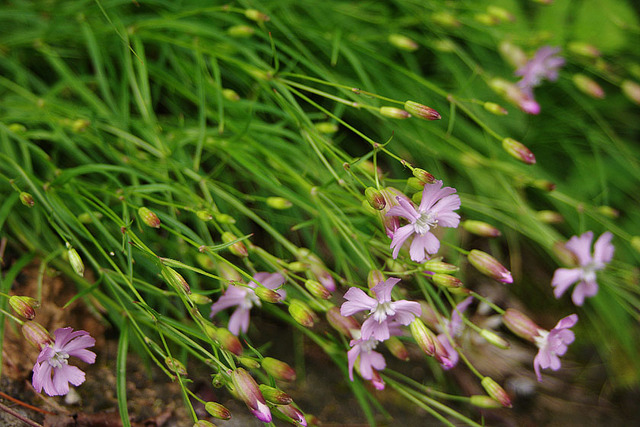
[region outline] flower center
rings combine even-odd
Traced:
[[[428,232],[431,228],[435,228],[437,225],[437,220],[434,213],[430,212],[425,212],[420,214],[420,215],[414,224],[413,224],[415,232],[420,235],[423,235]]]
[[[596,271],[600,270],[604,268],[604,264],[593,261],[588,264],[582,267],[582,272],[581,277],[583,281],[590,282],[595,282],[596,278]]]
[[[371,314],[378,323],[382,323],[388,316],[392,316],[395,314],[395,310],[391,301],[386,302],[379,302],[373,310]]]
[[[48,363],[55,369],[62,367],[64,365],[68,364],[68,362],[69,354],[65,352],[61,351],[57,352],[55,352],[53,356],[48,360]]]
[[[360,345],[361,353],[364,353],[369,352],[376,348],[378,343],[378,340],[371,338],[366,341],[361,342],[359,345]]]
[[[538,348],[542,348],[546,346],[547,342],[547,336],[549,335],[549,331],[548,331],[540,329],[538,331],[538,335],[534,337],[535,343]]]
[[[248,310],[252,308],[253,306],[257,306],[259,307],[261,306],[261,302],[259,298],[252,289],[248,288],[245,288],[244,291],[246,292],[243,301],[238,305],[241,307]]]

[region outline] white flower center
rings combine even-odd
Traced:
[[[361,351],[361,353],[364,353],[369,352],[376,348],[378,343],[378,340],[372,338],[365,341],[364,341],[359,344]]]
[[[435,228],[437,225],[437,220],[434,213],[428,211],[428,212],[421,213],[415,223],[413,224],[415,232],[420,235],[423,235],[428,232],[431,228]]]
[[[68,364],[68,362],[69,354],[63,351],[57,351],[59,352],[55,352],[53,356],[48,360],[48,363],[55,369],[62,367],[64,365]]]
[[[386,302],[378,303],[376,307],[372,310],[371,314],[378,323],[382,323],[388,316],[392,316],[395,314],[395,310],[391,301]]]
[[[261,302],[259,298],[252,289],[246,288],[244,289],[245,293],[246,291],[244,299],[239,306],[245,309],[251,309],[254,305],[260,307],[261,307]]]
[[[548,331],[540,329],[538,331],[538,335],[534,337],[535,343],[536,344],[538,348],[542,348],[546,346],[547,342],[547,336],[549,335],[549,331]]]
[[[581,279],[587,282],[595,282],[596,278],[596,272],[604,268],[604,264],[593,261],[585,266],[581,267],[582,272],[581,275]]]

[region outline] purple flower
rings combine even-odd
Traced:
[[[229,331],[237,336],[241,330],[245,334],[248,329],[250,317],[250,310],[254,305],[261,306],[260,300],[253,290],[259,285],[252,280],[246,286],[230,285],[224,294],[212,305],[210,317],[214,316],[220,311],[230,307],[237,306],[236,310],[230,317],[228,327]],[[266,288],[277,291],[283,299],[286,297],[286,291],[277,289],[285,282],[285,277],[279,273],[275,273],[259,272],[254,275],[253,279],[259,282]]]
[[[437,338],[445,349],[447,353],[447,357],[439,361],[445,370],[451,369],[458,363],[459,355],[452,345],[449,337],[453,340],[461,334],[463,327],[462,314],[473,301],[473,297],[468,297],[457,305],[451,315],[451,320],[444,320],[444,329],[448,334],[444,332],[436,336]]]
[[[423,262],[429,254],[434,254],[439,250],[440,242],[430,230],[438,226],[449,227],[457,227],[460,221],[460,216],[452,211],[459,209],[460,205],[460,199],[454,188],[448,187],[442,188],[442,181],[437,181],[432,184],[425,184],[421,202],[417,210],[412,203],[401,197],[396,197],[399,206],[394,206],[389,209],[388,216],[399,216],[407,219],[410,223],[395,230],[391,244],[393,251],[393,259],[397,258],[400,248],[409,237],[414,236],[410,248],[410,254],[412,261]]]
[[[534,359],[533,366],[539,382],[542,380],[540,369],[550,368],[555,371],[559,369],[561,365],[558,357],[565,354],[569,345],[575,340],[575,334],[568,329],[572,327],[578,322],[578,317],[575,313],[560,320],[550,332],[539,328],[538,335],[535,339],[536,344],[539,348],[538,353]]]
[[[340,311],[343,316],[350,316],[360,311],[369,310],[369,316],[363,323],[361,331],[362,339],[367,340],[372,337],[382,342],[391,336],[390,329],[397,325],[408,325],[415,317],[421,315],[421,308],[419,303],[405,300],[391,301],[391,289],[401,280],[396,278],[390,278],[383,282],[379,283],[371,289],[376,298],[372,298],[359,288],[352,287],[345,293],[344,297],[347,301],[342,304]]]
[[[379,342],[376,338],[361,339],[351,341],[350,344],[353,347],[347,352],[348,361],[349,377],[352,382],[353,380],[353,370],[356,362],[359,357],[359,371],[362,378],[369,380],[374,380],[374,370],[377,371],[384,369],[386,366],[386,362],[383,355],[375,351],[374,350]],[[376,382],[376,389],[381,385]],[[384,383],[382,383],[382,388],[384,388]]]
[[[550,46],[544,46],[537,50],[533,58],[521,67],[516,70],[515,75],[523,77],[517,84],[522,90],[530,90],[540,85],[543,79],[554,81],[558,79],[558,71],[565,63],[565,59],[558,55],[560,48],[554,48]]]
[[[69,391],[69,383],[77,386],[85,382],[85,373],[77,367],[68,365],[70,355],[92,365],[95,361],[96,354],[86,349],[95,345],[95,340],[88,332],[81,330],[73,332],[73,327],[59,328],[54,332],[55,340],[52,344],[44,345],[33,368],[33,385],[36,391],[40,392],[44,389],[45,393],[51,396],[66,395]]]
[[[578,261],[580,267],[574,268],[560,268],[555,271],[551,283],[554,288],[554,294],[557,299],[574,283],[578,282],[572,294],[572,300],[574,304],[580,306],[583,304],[585,297],[591,297],[597,294],[598,290],[598,286],[596,282],[596,271],[602,270],[611,260],[615,249],[611,242],[613,235],[609,232],[603,233],[596,241],[594,247],[593,255],[591,255],[591,243],[593,239],[593,232],[589,231],[579,236],[572,236],[564,247],[574,254]]]

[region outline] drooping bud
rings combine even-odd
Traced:
[[[33,298],[25,296],[18,296],[14,295],[9,298],[9,303],[13,310],[18,314],[26,319],[31,320],[35,317],[35,309],[40,307],[40,302]]]
[[[600,57],[601,53],[596,47],[590,44],[583,42],[577,41],[573,41],[568,43],[567,48],[570,52],[586,57],[594,59]]]
[[[393,356],[400,360],[407,361],[409,360],[409,354],[406,348],[401,340],[394,336],[389,337],[384,343]]]
[[[231,418],[231,414],[229,410],[224,406],[216,402],[211,401],[205,403],[205,410],[213,417],[218,419],[227,420]]]
[[[22,326],[22,333],[26,340],[40,350],[47,345],[53,344],[54,340],[49,333],[43,326],[38,323],[34,321],[26,321]]]
[[[359,330],[360,326],[356,320],[352,316],[346,317],[341,315],[339,308],[334,306],[327,310],[326,315],[327,320],[332,327],[339,332],[352,340],[354,338],[351,331]]]
[[[385,281],[387,279],[386,278],[382,272],[382,271],[375,269],[373,269],[369,271],[367,279],[367,284],[369,288],[370,289],[371,289],[380,283]]]
[[[29,193],[25,192],[20,192],[19,197],[20,200],[22,204],[28,207],[33,207],[35,203],[33,196]]]
[[[205,328],[205,332],[210,338],[219,343],[222,348],[238,356],[242,354],[243,350],[242,346],[238,338],[225,328],[217,328],[212,325],[207,324]]]
[[[469,232],[483,237],[494,238],[500,236],[501,234],[500,230],[489,224],[485,222],[474,220],[464,220],[461,224],[464,229]]]
[[[416,342],[425,354],[429,356],[434,356],[436,351],[436,346],[435,342],[437,339],[433,332],[417,317],[410,325],[410,330],[413,337]]]
[[[573,82],[578,89],[584,93],[594,98],[601,99],[605,98],[605,92],[599,84],[589,77],[583,74],[577,73],[579,74],[574,74],[572,78]]]
[[[558,224],[564,222],[563,216],[559,213],[554,211],[548,210],[544,210],[538,211],[535,215],[538,220],[544,223],[549,224]]]
[[[248,372],[242,368],[238,368],[230,373],[233,386],[238,397],[243,400],[254,416],[263,422],[272,422],[272,416],[264,398],[261,393],[257,384]]]
[[[498,401],[488,396],[484,395],[471,395],[470,398],[470,403],[477,407],[488,409],[495,409],[503,407]]]
[[[536,160],[534,155],[525,145],[518,141],[512,138],[504,138],[502,141],[502,146],[505,151],[510,155],[516,159],[526,164],[535,164]]]
[[[232,102],[236,102],[240,100],[241,98],[239,94],[234,90],[233,89],[225,88],[226,89],[222,89],[222,94],[225,99]]]
[[[246,25],[235,25],[227,28],[227,34],[232,37],[237,38],[246,38],[250,37],[255,33],[255,29],[253,27]]]
[[[327,299],[331,298],[331,293],[319,282],[315,280],[305,280],[305,288],[314,296],[321,299]]]
[[[185,367],[181,362],[174,358],[167,356],[165,359],[165,363],[169,369],[170,370],[177,374],[182,376],[186,376],[187,375],[187,371]]]
[[[519,311],[514,309],[507,309],[502,318],[504,325],[512,332],[516,335],[531,342],[535,342],[535,338],[539,335],[540,327],[528,317]]]
[[[446,274],[455,272],[459,270],[457,266],[447,263],[441,261],[441,257],[437,259],[432,259],[427,261],[423,263],[422,268],[427,271],[434,273],[439,273]]]
[[[298,425],[304,427],[308,425],[304,414],[292,405],[286,405],[284,406],[277,406],[276,409],[287,417],[290,418],[294,425]]]
[[[405,110],[412,115],[427,120],[437,120],[441,119],[440,114],[435,110],[425,105],[409,100],[405,102],[404,107]]]
[[[212,302],[211,298],[210,298],[205,295],[196,293],[189,294],[189,298],[194,304],[198,305],[202,305],[209,304]]]
[[[262,301],[269,303],[276,303],[282,300],[282,296],[275,290],[269,289],[263,286],[258,286],[253,289],[256,295]]]
[[[492,379],[489,377],[485,377],[480,381],[487,394],[500,403],[504,407],[512,407],[511,401],[508,395],[505,390]]]
[[[422,169],[418,168],[414,168],[412,172],[415,178],[426,184],[430,184],[435,183],[436,179],[433,175]]]
[[[298,323],[305,327],[309,328],[313,327],[317,319],[316,315],[307,304],[297,299],[292,299],[288,308],[288,310],[294,320]]]
[[[405,36],[398,34],[390,34],[388,38],[389,43],[401,50],[410,51],[414,51],[418,49],[419,45],[413,40]]]
[[[481,273],[502,283],[508,284],[514,282],[510,272],[492,256],[480,250],[472,249],[468,255],[469,262]]]
[[[367,201],[372,208],[376,210],[382,210],[386,206],[386,202],[383,195],[380,191],[373,187],[368,187],[365,191],[365,196]]]
[[[621,85],[621,89],[624,95],[630,100],[636,104],[640,105],[640,85],[634,82],[629,80],[624,80]]]
[[[244,14],[247,18],[256,22],[265,22],[270,20],[270,17],[264,13],[254,9],[247,9]]]
[[[81,258],[77,251],[66,241],[67,253],[69,262],[73,269],[79,276],[83,277],[85,267]]]
[[[432,282],[438,286],[446,288],[455,288],[462,287],[463,285],[462,281],[455,277],[447,274],[436,273],[431,276]]]
[[[230,244],[229,248],[230,252],[237,256],[242,257],[247,257],[248,253],[247,249],[244,243],[237,238],[233,233],[229,232],[223,232],[221,238],[224,243]],[[232,244],[231,242],[236,242]]]
[[[386,117],[397,119],[406,119],[412,116],[406,111],[402,109],[387,106],[379,107],[380,114]]]
[[[266,200],[267,205],[275,209],[281,210],[285,210],[290,208],[293,206],[292,202],[285,198],[281,197],[268,197]]]
[[[138,214],[145,225],[154,228],[160,228],[161,222],[157,215],[149,209],[145,207],[141,207],[138,211]]]
[[[496,103],[490,102],[486,102],[483,104],[483,108],[487,111],[493,114],[498,115],[507,115],[508,111],[500,105]]]
[[[259,389],[266,401],[275,405],[288,405],[292,403],[293,399],[287,394],[281,390],[273,387],[262,384],[260,384]]]
[[[488,329],[482,329],[479,335],[492,345],[501,349],[506,349],[510,348],[510,343],[506,340],[494,332]]]
[[[190,294],[190,287],[188,283],[185,278],[172,268],[166,266],[162,269],[161,274],[170,287],[180,292],[181,291],[185,292],[186,294]]]
[[[279,380],[288,381],[295,381],[296,377],[296,372],[291,366],[284,362],[274,358],[266,357],[261,360],[262,367],[268,374]]]

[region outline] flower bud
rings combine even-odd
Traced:
[[[26,319],[31,320],[35,317],[35,309],[40,307],[40,302],[34,298],[23,296],[14,296],[9,297],[9,303],[13,310],[18,314]]]
[[[185,376],[187,375],[187,371],[185,367],[181,362],[174,358],[167,356],[165,359],[165,363],[170,370],[177,374],[181,376]]]
[[[341,315],[339,308],[334,306],[327,310],[326,315],[327,320],[332,327],[337,331],[349,338],[352,339],[354,338],[351,331],[358,330],[360,329],[360,326],[356,320],[351,316],[347,317]]]
[[[583,74],[578,73],[573,75],[572,80],[576,87],[582,92],[594,98],[601,99],[605,98],[605,93],[601,86],[596,82],[594,80]]]
[[[192,427],[216,427],[215,424],[214,424],[207,420],[199,420],[195,422]]]
[[[495,115],[507,115],[508,111],[500,105],[496,103],[490,102],[485,102],[483,105],[484,109],[489,112]]]
[[[267,205],[271,207],[272,208],[280,210],[285,210],[290,208],[293,206],[292,202],[285,198],[281,197],[268,197],[266,200]]]
[[[469,232],[476,235],[484,237],[492,238],[500,236],[501,232],[493,226],[487,223],[481,221],[471,220],[464,220],[461,224],[464,229]]]
[[[374,287],[380,283],[385,281],[387,279],[386,278],[382,272],[382,271],[375,269],[373,269],[369,271],[367,279],[367,283],[369,288],[370,289]]]
[[[318,132],[329,135],[333,134],[337,132],[339,128],[338,127],[335,123],[329,122],[319,122],[314,124],[314,126]]]
[[[444,27],[453,28],[458,28],[461,24],[454,15],[447,11],[442,11],[440,12],[434,13],[431,17],[434,22]]]
[[[255,29],[253,27],[246,25],[236,25],[228,28],[227,30],[227,34],[232,37],[237,38],[244,38],[251,37],[255,33]]]
[[[514,282],[510,272],[492,256],[482,251],[472,249],[468,255],[469,262],[481,273],[502,283],[508,284]]]
[[[247,18],[256,22],[265,22],[270,20],[269,16],[257,10],[253,9],[247,9],[244,14]]]
[[[293,406],[291,405],[286,405],[282,406],[277,406],[276,409],[283,414],[292,420],[293,424],[305,427],[307,426],[307,421],[303,413]]]
[[[510,348],[510,343],[506,340],[494,332],[490,330],[486,329],[482,329],[479,335],[492,345],[501,349],[506,349]]]
[[[583,42],[577,41],[573,41],[568,43],[567,47],[570,52],[589,58],[594,59],[600,57],[601,53],[596,47],[590,44]]]
[[[406,101],[404,105],[404,109],[409,113],[414,116],[416,116],[426,120],[438,120],[442,118],[439,113],[433,109],[429,107],[419,103],[412,101]]]
[[[233,233],[229,232],[223,232],[221,237],[223,242],[231,245],[227,248],[229,248],[230,252],[235,255],[241,257],[247,257],[248,253],[247,249],[244,243],[237,238]],[[231,244],[231,242],[236,242]]]
[[[496,17],[486,13],[479,13],[475,15],[474,14],[474,19],[481,24],[488,26],[492,26],[500,24],[500,20]]]
[[[416,42],[409,38],[405,36],[398,34],[390,34],[388,38],[389,43],[399,49],[407,51],[413,51],[417,50],[419,46]]]
[[[336,285],[333,278],[322,261],[314,254],[305,248],[299,248],[297,255],[299,261],[307,263],[308,266],[312,273],[321,284],[331,292],[336,291]]]
[[[288,405],[292,403],[293,399],[287,394],[279,389],[262,384],[260,384],[259,389],[266,401],[275,405]]]
[[[269,303],[276,303],[282,300],[282,296],[275,290],[269,289],[263,286],[258,286],[253,289],[255,293],[261,301]]]
[[[38,323],[34,321],[26,321],[22,326],[22,331],[23,335],[28,342],[33,345],[40,350],[47,345],[53,344],[54,341],[49,333],[43,326]]]
[[[499,51],[504,60],[515,68],[519,68],[526,64],[528,61],[526,53],[519,47],[507,41],[502,41],[499,46]]]
[[[515,158],[526,164],[535,164],[536,160],[534,154],[522,143],[511,138],[504,138],[502,142],[503,149],[510,155]]]
[[[305,263],[297,261],[296,262],[292,262],[287,265],[288,269],[294,272],[301,272],[305,271],[307,267]]]
[[[485,377],[480,381],[487,394],[500,403],[504,407],[512,407],[511,401],[508,395],[505,390],[492,379],[489,377]]]
[[[183,291],[187,294],[190,294],[190,287],[188,283],[185,278],[172,268],[164,266],[166,267],[162,269],[161,274],[170,287],[179,292]]]
[[[30,193],[24,192],[20,192],[19,197],[20,200],[22,204],[28,207],[33,207],[35,203],[33,197]]]
[[[564,222],[563,216],[559,213],[554,211],[548,210],[544,210],[538,211],[535,215],[538,220],[544,223],[549,224],[558,224]]]
[[[236,220],[231,216],[227,214],[221,213],[213,213],[214,217],[216,221],[220,224],[235,224]]]
[[[209,221],[214,218],[213,217],[213,216],[209,211],[205,210],[200,210],[196,211],[196,216],[201,220],[207,222],[205,221]]]
[[[238,368],[230,373],[233,386],[238,397],[243,400],[254,416],[263,422],[272,422],[272,416],[264,398],[261,393],[257,384],[248,372],[242,368]]]
[[[564,265],[573,267],[578,265],[578,259],[573,251],[567,249],[563,242],[555,242],[553,246],[552,245],[552,250],[561,263]]]
[[[424,322],[431,327],[435,328],[440,324],[438,314],[433,310],[432,306],[422,299],[419,303],[421,307],[421,312],[420,319]]]
[[[455,288],[462,287],[463,285],[462,281],[455,277],[447,274],[436,273],[431,276],[432,282],[438,286],[446,288]]]
[[[620,214],[618,210],[609,206],[604,205],[602,206],[597,207],[597,211],[601,214],[609,218],[613,219],[618,218]]]
[[[305,288],[314,296],[321,299],[327,299],[331,298],[331,293],[319,282],[315,280],[305,280]]]
[[[288,308],[289,313],[295,321],[305,327],[309,328],[313,327],[317,319],[316,315],[307,304],[297,299],[292,299]]]
[[[393,356],[400,360],[407,361],[409,360],[409,354],[406,348],[401,340],[394,336],[392,336],[384,342],[386,346]]]
[[[424,187],[425,183],[425,182],[417,178],[412,176],[407,179],[407,186],[409,190],[409,192],[418,191],[422,191]]]
[[[529,184],[534,187],[544,191],[548,191],[549,192],[555,190],[556,186],[556,184],[550,181],[541,179],[536,179],[538,180],[534,180]]]
[[[160,228],[161,222],[157,215],[149,209],[145,207],[141,207],[138,211],[138,214],[145,225],[154,228]]]
[[[500,21],[508,21],[512,22],[515,21],[515,16],[504,8],[492,5],[488,5],[487,10],[488,14],[496,18]]]
[[[411,114],[406,111],[402,109],[387,106],[379,107],[380,114],[386,117],[397,119],[406,119],[411,117]]]
[[[455,272],[460,269],[455,265],[443,262],[439,259],[432,259],[423,263],[422,268],[427,271],[434,273],[451,273]]]
[[[211,325],[207,325],[205,329],[208,336],[215,341],[219,343],[222,348],[238,356],[242,354],[243,349],[241,344],[238,338],[225,328],[217,328]]]
[[[81,258],[77,251],[67,242],[66,244],[67,248],[67,253],[69,262],[73,269],[79,276],[83,277],[85,267]]]
[[[631,239],[631,245],[636,251],[640,253],[640,236],[633,236]]]
[[[231,414],[229,410],[224,406],[216,402],[205,402],[205,410],[213,417],[218,419],[227,420],[231,418]]]
[[[539,335],[540,327],[528,317],[519,311],[514,309],[507,309],[502,318],[503,324],[512,332],[517,336],[529,341],[535,342],[535,338]]]
[[[240,100],[241,98],[239,94],[234,90],[233,89],[225,88],[226,89],[222,89],[222,94],[225,99],[232,102],[236,102]]]
[[[429,184],[434,183],[436,180],[434,176],[426,171],[422,169],[418,168],[414,168],[412,171],[414,177],[421,181],[422,183]]]
[[[425,325],[419,318],[415,318],[410,325],[410,330],[413,337],[416,342],[425,354],[429,356],[435,356],[436,346],[435,342],[437,339],[433,332],[428,328]]]
[[[640,105],[640,85],[634,82],[629,80],[624,80],[621,85],[621,89],[624,95],[630,100],[636,104]]]
[[[268,374],[279,380],[287,381],[291,382],[296,380],[296,372],[291,366],[284,362],[274,358],[266,357],[261,360],[262,367]]]
[[[488,409],[495,409],[503,407],[498,401],[488,396],[484,395],[471,395],[470,398],[470,403],[477,407]]]
[[[260,368],[260,363],[256,360],[250,357],[239,357],[237,361],[245,367],[251,370]]]
[[[365,196],[367,201],[372,208],[378,210],[382,210],[386,206],[386,202],[381,192],[373,187],[368,187],[365,191]]]
[[[210,298],[205,295],[196,293],[193,293],[188,295],[189,299],[195,304],[198,305],[202,305],[209,304],[212,302],[211,298]]]

